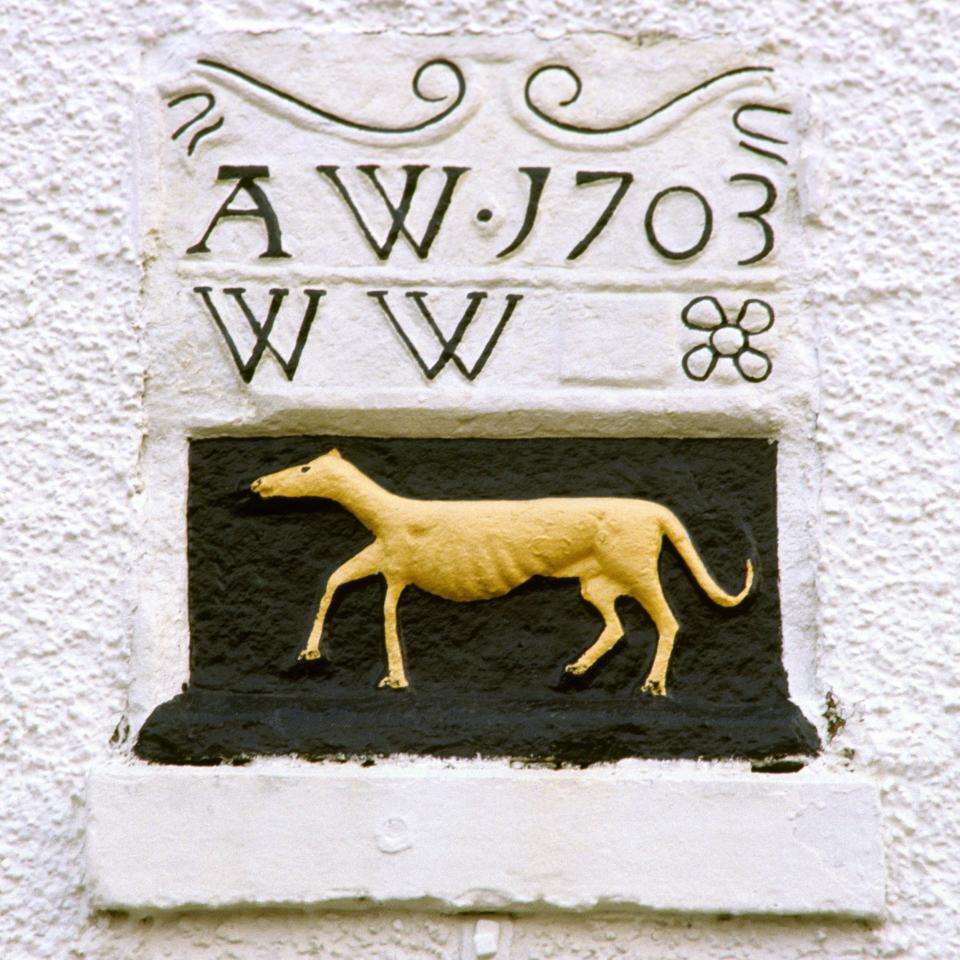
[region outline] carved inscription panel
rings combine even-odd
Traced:
[[[304,397],[361,389],[441,396],[598,384],[704,396],[712,388],[789,393],[802,389],[809,370],[787,277],[794,237],[794,173],[798,155],[795,108],[781,67],[732,43],[635,45],[606,35],[547,43],[527,38],[314,38],[278,33],[227,37],[157,60],[160,96],[148,103],[151,159],[160,166],[150,214],[157,246],[148,280],[165,304],[151,319],[157,388],[193,394]]]

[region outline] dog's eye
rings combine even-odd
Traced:
[[[310,467],[311,466],[307,465],[306,466],[302,466],[300,470],[301,473],[305,473],[310,471]]]

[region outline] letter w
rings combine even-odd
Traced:
[[[427,306],[425,301],[426,293],[419,291],[406,292],[405,296],[414,301],[441,348],[438,358],[432,365],[428,365],[387,302],[388,291],[370,291],[367,295],[376,300],[386,317],[409,351],[427,379],[432,381],[451,360],[463,376],[470,381],[474,380],[483,369],[513,313],[517,304],[523,297],[519,294],[507,294],[505,307],[500,319],[479,356],[472,367],[467,367],[456,351],[487,294],[483,292],[472,292],[467,295],[469,302],[451,337],[446,338]]]
[[[223,294],[234,298],[255,337],[255,344],[247,360],[243,360],[234,340],[212,300],[210,287],[195,287],[194,292],[199,294],[226,343],[242,380],[247,384],[251,381],[265,350],[269,350],[280,365],[288,380],[293,380],[316,314],[319,301],[326,291],[313,289],[305,289],[307,304],[294,347],[288,359],[284,359],[269,340],[282,303],[289,291],[281,288],[270,289],[271,300],[266,319],[262,323],[256,319],[243,297],[245,288],[223,288]]]
[[[380,260],[387,260],[399,236],[403,236],[410,244],[419,259],[426,259],[440,229],[458,180],[470,168],[454,167],[442,167],[446,180],[421,240],[417,241],[408,230],[406,220],[417,189],[420,175],[429,168],[425,165],[404,165],[405,181],[399,204],[395,205],[387,195],[377,176],[378,165],[358,165],[357,170],[367,177],[379,194],[391,217],[391,225],[383,242],[379,243],[375,238],[338,174],[338,166],[318,166],[316,170],[329,179],[349,208],[368,243]]]

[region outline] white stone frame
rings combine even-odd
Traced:
[[[293,758],[259,758],[243,769],[163,767],[120,756],[93,769],[89,783],[88,874],[97,905],[137,910],[258,905],[401,905],[449,910],[634,909],[751,914],[836,914],[878,918],[884,903],[878,791],[873,785],[820,757],[796,775],[753,774],[745,762],[623,761],[582,770],[525,768],[509,762],[392,758],[367,768],[358,763],[309,763]],[[779,442],[778,497],[783,656],[791,697],[825,737],[822,691],[816,678],[818,466],[814,440],[815,364],[783,268],[773,267],[759,282],[782,295],[786,332],[775,360],[793,375],[762,393],[753,384],[692,385],[673,374],[662,384],[608,383],[594,373],[570,376],[558,365],[552,382],[478,390],[453,382],[385,389],[307,388],[293,397],[267,373],[246,391],[238,390],[216,334],[208,328],[199,348],[221,358],[206,395],[176,392],[192,373],[162,358],[169,384],[147,385],[148,428],[142,456],[140,599],[132,652],[129,718],[134,736],[151,710],[179,692],[188,675],[186,512],[189,440],[202,437],[307,434],[440,437],[445,436],[762,437]],[[197,272],[161,256],[148,272],[145,311],[148,343],[176,325],[176,284]],[[154,224],[164,196],[157,162],[165,146],[153,91],[144,92],[144,219]],[[734,274],[714,273],[709,281],[720,290],[738,290]],[[610,274],[595,273],[593,287],[601,290]],[[468,49],[469,39],[444,41]]]

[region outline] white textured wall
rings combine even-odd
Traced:
[[[343,958],[349,960],[457,958],[463,920],[415,915],[286,913],[135,918],[90,914],[82,885],[83,778],[123,715],[133,617],[134,517],[142,368],[137,331],[139,279],[131,133],[140,44],[164,33],[257,21],[322,23],[337,29],[607,30],[695,37],[734,32],[804,63],[814,110],[822,123],[821,217],[808,231],[809,322],[818,326],[823,380],[820,438],[823,460],[820,673],[848,721],[830,749],[883,785],[889,880],[887,921],[879,927],[836,921],[543,917],[517,921],[511,957],[743,960],[960,956],[957,869],[960,839],[956,641],[960,466],[957,455],[960,337],[956,305],[960,224],[956,211],[960,8],[951,0],[909,0],[900,3],[610,0],[468,4],[456,0],[208,3],[22,0],[0,12],[2,144],[0,148],[0,291],[3,566],[0,588],[2,779],[0,783],[0,952],[6,958]]]

